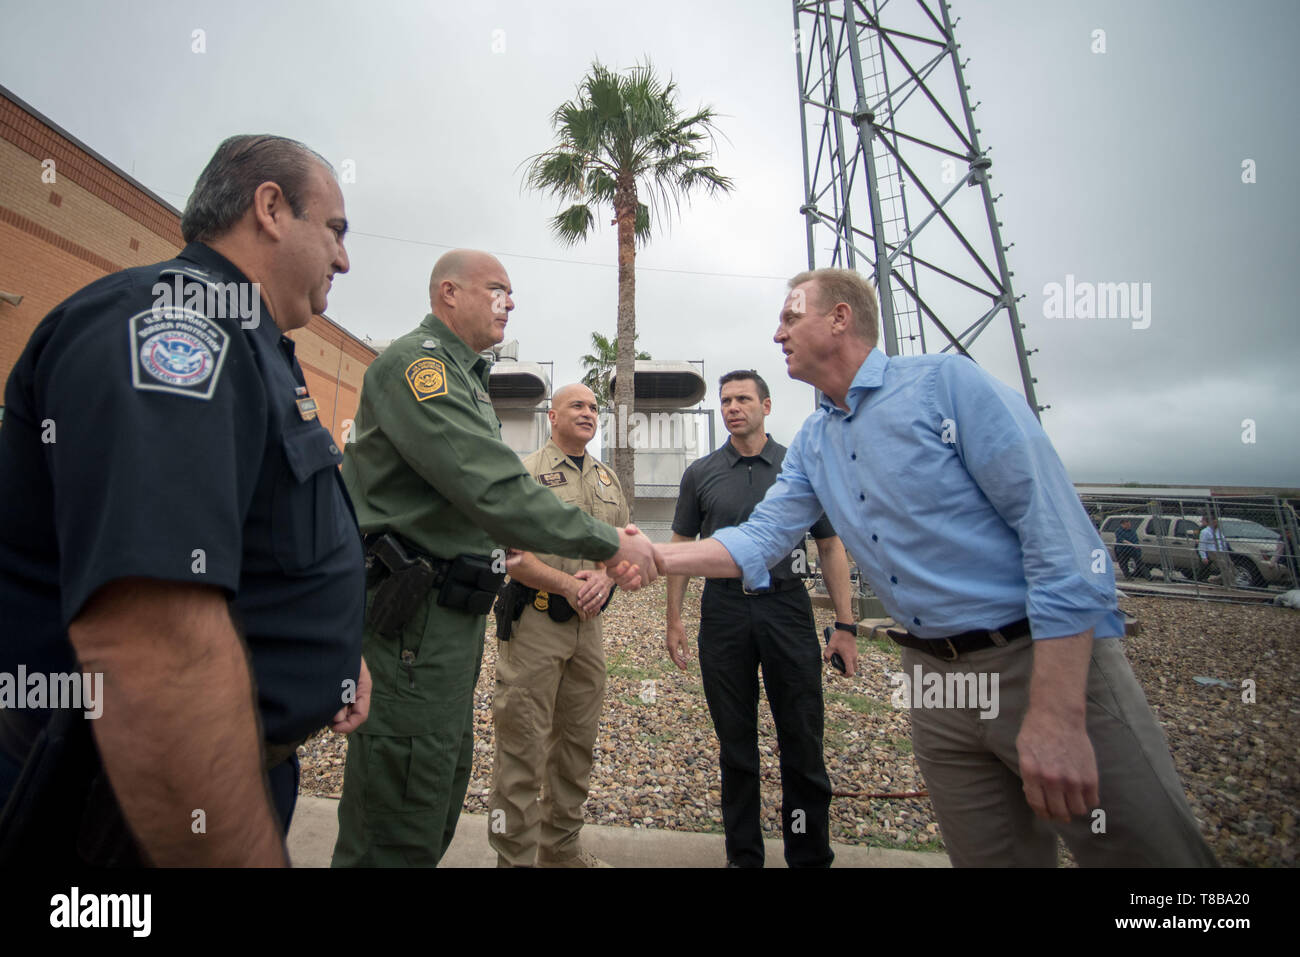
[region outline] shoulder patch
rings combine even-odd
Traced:
[[[567,484],[567,478],[562,471],[555,471],[540,474],[537,479],[540,484],[547,487],[552,487]]]
[[[132,381],[136,390],[165,392],[206,400],[211,400],[229,347],[229,334],[216,323],[193,310],[181,307],[163,307],[146,310],[132,317],[128,322],[132,360]]]
[[[445,367],[443,361],[430,357],[423,357],[411,363],[405,370],[405,376],[416,399],[421,402],[431,398],[448,394]]]

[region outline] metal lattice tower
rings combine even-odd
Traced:
[[[1012,287],[989,182],[991,160],[979,143],[970,102],[947,3],[937,0],[793,0],[804,159],[805,215],[809,267],[838,266],[872,274],[879,294],[883,345],[888,356],[926,353],[927,337],[963,354],[1006,311],[1027,402],[1036,415],[1040,411],[1029,366]]]

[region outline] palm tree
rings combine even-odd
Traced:
[[[595,206],[612,206],[618,246],[618,297],[615,406],[634,410],[635,274],[636,245],[649,242],[653,219],[663,224],[682,199],[702,189],[709,194],[731,191],[732,180],[716,171],[704,140],[713,138],[715,114],[708,106],[684,116],[675,104],[677,89],[672,81],[661,83],[649,62],[619,74],[596,62],[578,86],[576,97],[557,108],[550,119],[559,140],[554,147],[529,159],[526,180],[528,186],[573,203],[550,221],[554,235],[568,246],[589,237],[596,222]],[[631,508],[635,505],[633,450],[614,447],[613,464]],[[642,192],[650,198],[650,206],[640,200]]]
[[[594,331],[591,336],[593,352],[581,357],[580,361],[586,372],[581,380],[583,384],[592,390],[601,408],[611,405],[610,380],[616,368],[617,358],[616,343]],[[640,351],[635,354],[635,359],[639,360],[652,358],[648,352]]]

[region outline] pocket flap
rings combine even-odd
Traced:
[[[300,483],[305,482],[310,475],[328,466],[338,466],[343,461],[343,456],[329,432],[319,427],[288,432],[283,435],[283,445],[287,461],[296,480]]]

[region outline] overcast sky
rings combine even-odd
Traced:
[[[810,387],[786,379],[781,354],[771,341],[787,278],[807,265],[802,203],[802,165],[790,3],[785,0],[660,0],[656,2],[240,2],[0,0],[6,39],[0,83],[179,208],[219,140],[236,132],[274,132],[301,139],[336,163],[354,162],[357,181],[345,184],[352,271],[333,285],[328,314],[356,335],[388,340],[409,330],[426,314],[428,270],[444,249],[462,245],[495,251],[510,271],[516,305],[509,328],[523,359],[554,361],[557,385],[578,378],[591,331],[614,335],[616,314],[616,232],[606,225],[586,246],[563,248],[548,233],[555,202],[521,189],[521,163],[552,143],[548,115],[573,92],[593,57],[620,69],[647,57],[678,82],[684,109],[708,102],[721,114],[716,163],[738,186],[727,198],[698,200],[638,255],[638,345],[658,359],[703,359],[713,397],[717,376],[736,367],[756,367],[773,386],[772,434],[787,443],[813,405]],[[1300,366],[1292,282],[1300,249],[1300,145],[1294,101],[1300,78],[1293,46],[1300,10],[1294,0],[1069,2],[952,0],[983,146],[992,148],[998,207],[1021,313],[1046,427],[1075,481],[1300,486]],[[1151,283],[1149,323],[1044,316],[1045,287],[1075,281]],[[986,369],[1019,387],[1005,332],[971,350]],[[1092,53],[1096,29],[1105,30],[1106,53]],[[1241,182],[1246,159],[1254,161],[1256,183]],[[1254,443],[1242,441],[1246,419],[1254,421]],[[194,30],[203,30],[204,53],[194,52]]]

